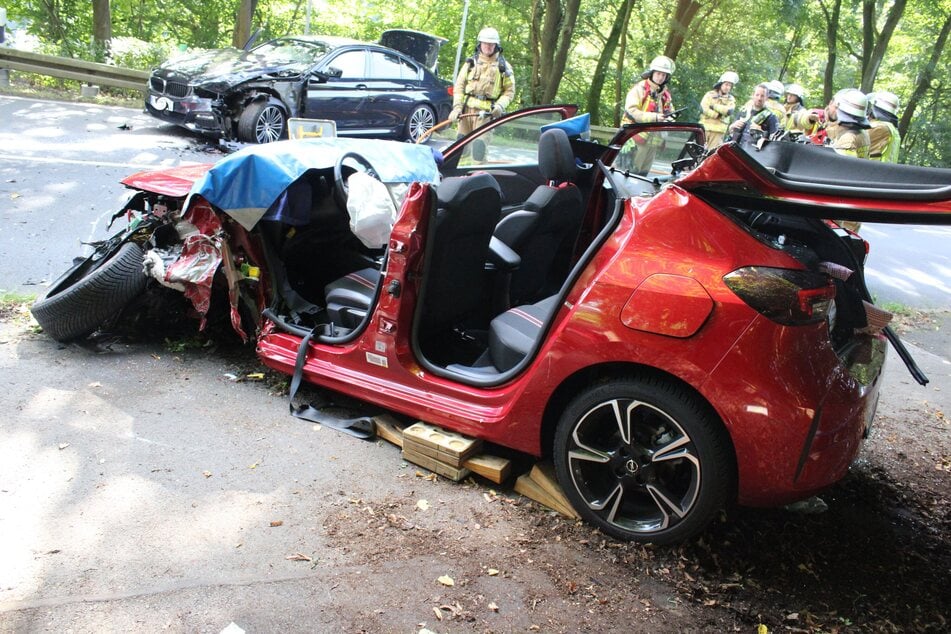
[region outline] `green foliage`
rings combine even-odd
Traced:
[[[700,0],[701,9],[688,31],[671,84],[675,105],[691,107],[685,117],[696,121],[699,101],[724,70],[738,71],[741,80],[735,91],[738,101],[745,102],[757,82],[775,79],[803,84],[807,91],[807,106],[821,108],[826,57],[826,8],[832,0],[787,0],[753,3],[736,0]],[[240,0],[205,0],[199,3],[183,0],[112,0],[112,61],[123,66],[148,69],[181,47],[229,47]],[[374,41],[388,28],[408,28],[436,34],[449,40],[440,53],[441,75],[451,79],[456,62],[464,0],[405,0],[399,3],[380,0],[311,0],[310,32]],[[893,91],[906,104],[934,45],[935,36],[951,7],[949,0],[928,3],[910,2],[886,53],[875,88]],[[516,105],[528,105],[532,57],[530,37],[533,10],[546,5],[534,0],[471,3],[459,61],[472,54],[477,32],[486,25],[500,30],[505,55],[516,74]],[[23,23],[44,42],[42,52],[93,59],[91,3],[80,0],[7,0],[8,19]],[[637,0],[627,30],[627,49],[623,60],[611,60],[601,95],[600,120],[609,122],[621,104],[615,103],[614,77],[622,76],[621,99],[633,80],[664,47],[669,30],[669,20],[676,4],[667,0]],[[585,103],[595,68],[621,1],[582,0],[578,21],[572,36],[573,47],[555,102]],[[947,116],[951,94],[947,85],[949,53],[945,53],[934,74],[935,80],[921,99],[902,149],[903,162],[950,166],[947,148],[951,139],[951,122]],[[862,1],[842,0],[833,90],[860,85],[863,25]],[[260,29],[259,41],[286,34],[306,32],[307,0],[258,0],[251,30]],[[877,1],[878,31],[894,0]]]

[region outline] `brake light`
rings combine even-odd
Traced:
[[[447,89],[449,96],[453,96],[454,94],[454,86],[449,86]]]
[[[752,266],[739,269],[728,274],[723,278],[726,285],[749,306],[766,317],[783,325],[805,325],[821,322],[828,318],[830,310],[834,305],[835,287],[832,281],[827,275],[808,271]]]

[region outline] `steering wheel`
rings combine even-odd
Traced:
[[[349,191],[347,183],[347,178],[356,171],[362,171],[379,181],[379,176],[368,160],[358,153],[354,152],[346,152],[339,157],[334,166],[334,198],[336,203],[343,211],[347,211],[347,202]],[[357,166],[355,167],[347,165],[345,169],[344,163],[349,161]]]

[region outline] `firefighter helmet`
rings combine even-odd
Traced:
[[[724,83],[728,82],[734,85],[734,86],[739,83],[739,77],[737,73],[733,71],[727,71],[723,72],[714,87],[718,87]]]
[[[872,107],[890,114],[897,117],[898,111],[900,105],[899,98],[893,93],[885,91],[881,91],[869,96]]]
[[[654,58],[651,62],[649,67],[650,71],[662,72],[671,75],[674,73],[676,66],[674,61],[670,58],[666,56],[661,55]]]
[[[806,94],[804,88],[800,85],[795,83],[791,83],[785,87],[785,91],[787,94],[791,94],[797,97],[800,103],[804,103],[805,98]]]
[[[852,123],[856,123],[863,127],[868,127],[867,113],[868,101],[867,97],[864,93],[857,89],[844,89],[835,94],[833,100],[837,108],[839,119],[846,122]]]
[[[491,43],[498,45],[500,44],[500,37],[499,33],[495,28],[489,27],[484,27],[479,33],[477,38],[479,42]]]
[[[785,90],[782,82],[778,80],[773,80],[766,83],[768,97],[772,99],[779,99],[782,95]]]

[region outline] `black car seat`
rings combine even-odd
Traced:
[[[424,280],[420,295],[421,312],[417,312],[419,324],[424,328],[437,329],[460,322],[486,304],[490,281],[486,268],[490,241],[501,213],[501,193],[499,185],[492,176],[486,173],[478,173],[465,177],[448,177],[436,188],[437,200],[436,212],[431,216],[428,230]]]
[[[496,317],[491,321],[489,331],[489,352],[492,363],[500,372],[508,371],[519,363],[533,347],[545,324],[557,308],[559,295],[555,295],[533,304],[514,307]]]
[[[447,177],[436,189],[436,212],[432,218],[427,241],[426,278],[420,301],[423,306],[422,321],[429,326],[450,324],[473,310],[482,302],[488,282],[485,266],[489,243],[501,209],[500,187],[490,175],[483,173],[465,177]],[[372,305],[381,274],[376,268],[366,268],[345,275],[324,287],[328,316],[335,325],[350,328],[357,327]]]
[[[510,294],[512,304],[530,303],[556,292],[570,269],[572,251],[583,219],[583,199],[580,189],[572,182],[576,172],[576,161],[567,135],[563,129],[554,128],[543,132],[539,140],[538,153],[539,168],[546,183],[538,187],[524,204],[501,219],[495,229],[494,235],[517,253],[521,259],[520,267],[512,274]]]

